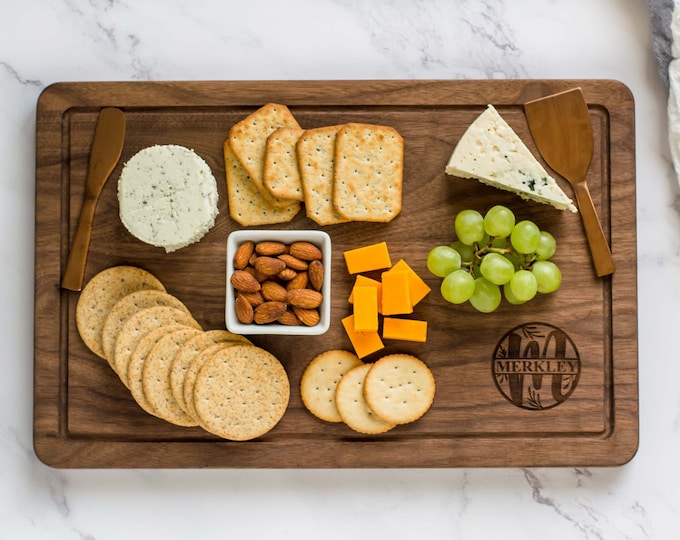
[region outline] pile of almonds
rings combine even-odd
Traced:
[[[312,243],[304,241],[293,242],[289,245],[275,241],[245,241],[238,246],[233,259],[234,271],[230,279],[235,295],[235,310],[238,320],[243,324],[267,324],[276,323],[292,326],[302,325],[313,326],[319,322],[320,318],[319,308],[323,300],[322,289],[324,271],[322,251]]]

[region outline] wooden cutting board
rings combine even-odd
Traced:
[[[34,444],[38,458],[55,467],[327,467],[609,466],[625,463],[637,452],[638,439],[636,239],[634,104],[630,91],[620,82],[605,80],[516,80],[508,81],[327,81],[59,83],[46,88],[37,104],[35,288]],[[75,328],[76,293],[60,289],[59,283],[80,208],[90,148],[98,110],[107,105],[121,108],[127,117],[127,136],[121,161],[104,190],[95,217],[85,280],[110,265],[137,264],[157,275],[171,293],[183,301],[205,329],[224,328],[226,237],[237,225],[228,217],[222,145],[230,126],[266,102],[286,103],[304,128],[349,122],[365,122],[392,125],[405,137],[403,213],[390,224],[349,223],[325,228],[333,241],[332,324],[327,335],[306,338],[253,336],[251,340],[278,356],[288,372],[292,388],[289,408],[281,422],[262,439],[246,442],[222,441],[197,428],[177,428],[141,411],[109,366],[85,348]],[[301,404],[298,387],[302,371],[315,354],[330,348],[350,348],[339,320],[350,312],[346,301],[353,280],[344,267],[343,250],[385,240],[394,259],[404,258],[434,289],[413,314],[430,322],[426,344],[391,341],[381,353],[406,352],[420,356],[432,369],[438,386],[432,409],[418,421],[378,436],[362,436],[339,424],[329,424],[312,417]],[[595,154],[587,179],[616,263],[616,274],[602,279],[595,277],[579,216],[522,200],[512,194],[443,174],[446,163],[461,134],[491,102],[537,155],[522,109],[523,102],[577,86],[583,88],[594,128]],[[502,204],[554,234],[559,245],[554,260],[564,272],[561,290],[516,308],[505,303],[493,314],[479,314],[470,307],[446,304],[439,295],[439,280],[428,273],[424,262],[430,247],[452,242],[454,213],[470,207],[483,211],[494,204]],[[134,240],[119,222],[116,185],[122,164],[141,148],[156,144],[179,144],[192,148],[209,163],[220,185],[220,213],[216,225],[201,242],[170,254]],[[284,228],[316,228],[302,214]]]

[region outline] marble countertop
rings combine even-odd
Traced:
[[[670,162],[667,139],[666,90],[658,74],[652,51],[649,19],[645,2],[626,0],[485,0],[474,2],[435,0],[362,2],[357,0],[264,2],[212,1],[121,2],[116,0],[43,0],[7,3],[0,18],[0,215],[5,233],[0,254],[0,334],[3,351],[0,418],[0,538],[43,539],[188,538],[490,538],[613,539],[670,538],[680,525],[680,400],[680,365],[673,338],[680,318],[680,225],[678,182]],[[626,83],[635,95],[636,131],[639,300],[639,356],[640,450],[631,462],[619,468],[386,470],[56,470],[41,464],[32,449],[35,107],[40,92],[52,82],[91,80],[375,79],[611,78]]]

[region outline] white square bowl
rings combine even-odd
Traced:
[[[233,231],[227,239],[227,259],[225,316],[227,329],[231,332],[243,335],[319,335],[324,333],[330,328],[331,296],[331,238],[326,232],[315,230],[251,230],[245,229]],[[265,324],[242,324],[235,315],[235,298],[234,289],[230,282],[231,276],[234,271],[233,261],[234,255],[239,245],[249,240],[256,243],[262,241],[276,241],[288,244],[298,241],[306,241],[312,243],[321,250],[323,257],[324,277],[321,291],[323,298],[320,308],[320,320],[315,326],[289,326],[277,323]]]

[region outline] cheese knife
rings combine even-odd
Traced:
[[[524,109],[532,136],[540,153],[548,165],[571,184],[577,201],[597,275],[601,277],[614,273],[615,267],[611,252],[603,231],[586,182],[586,176],[593,157],[593,135],[589,112],[581,87],[569,90],[524,103]]]
[[[121,110],[113,107],[106,107],[101,110],[98,116],[91,150],[85,187],[83,202],[61,283],[62,288],[77,291],[81,290],[89,247],[95,210],[103,188],[105,184],[119,160],[122,152],[126,127],[125,116]]]

